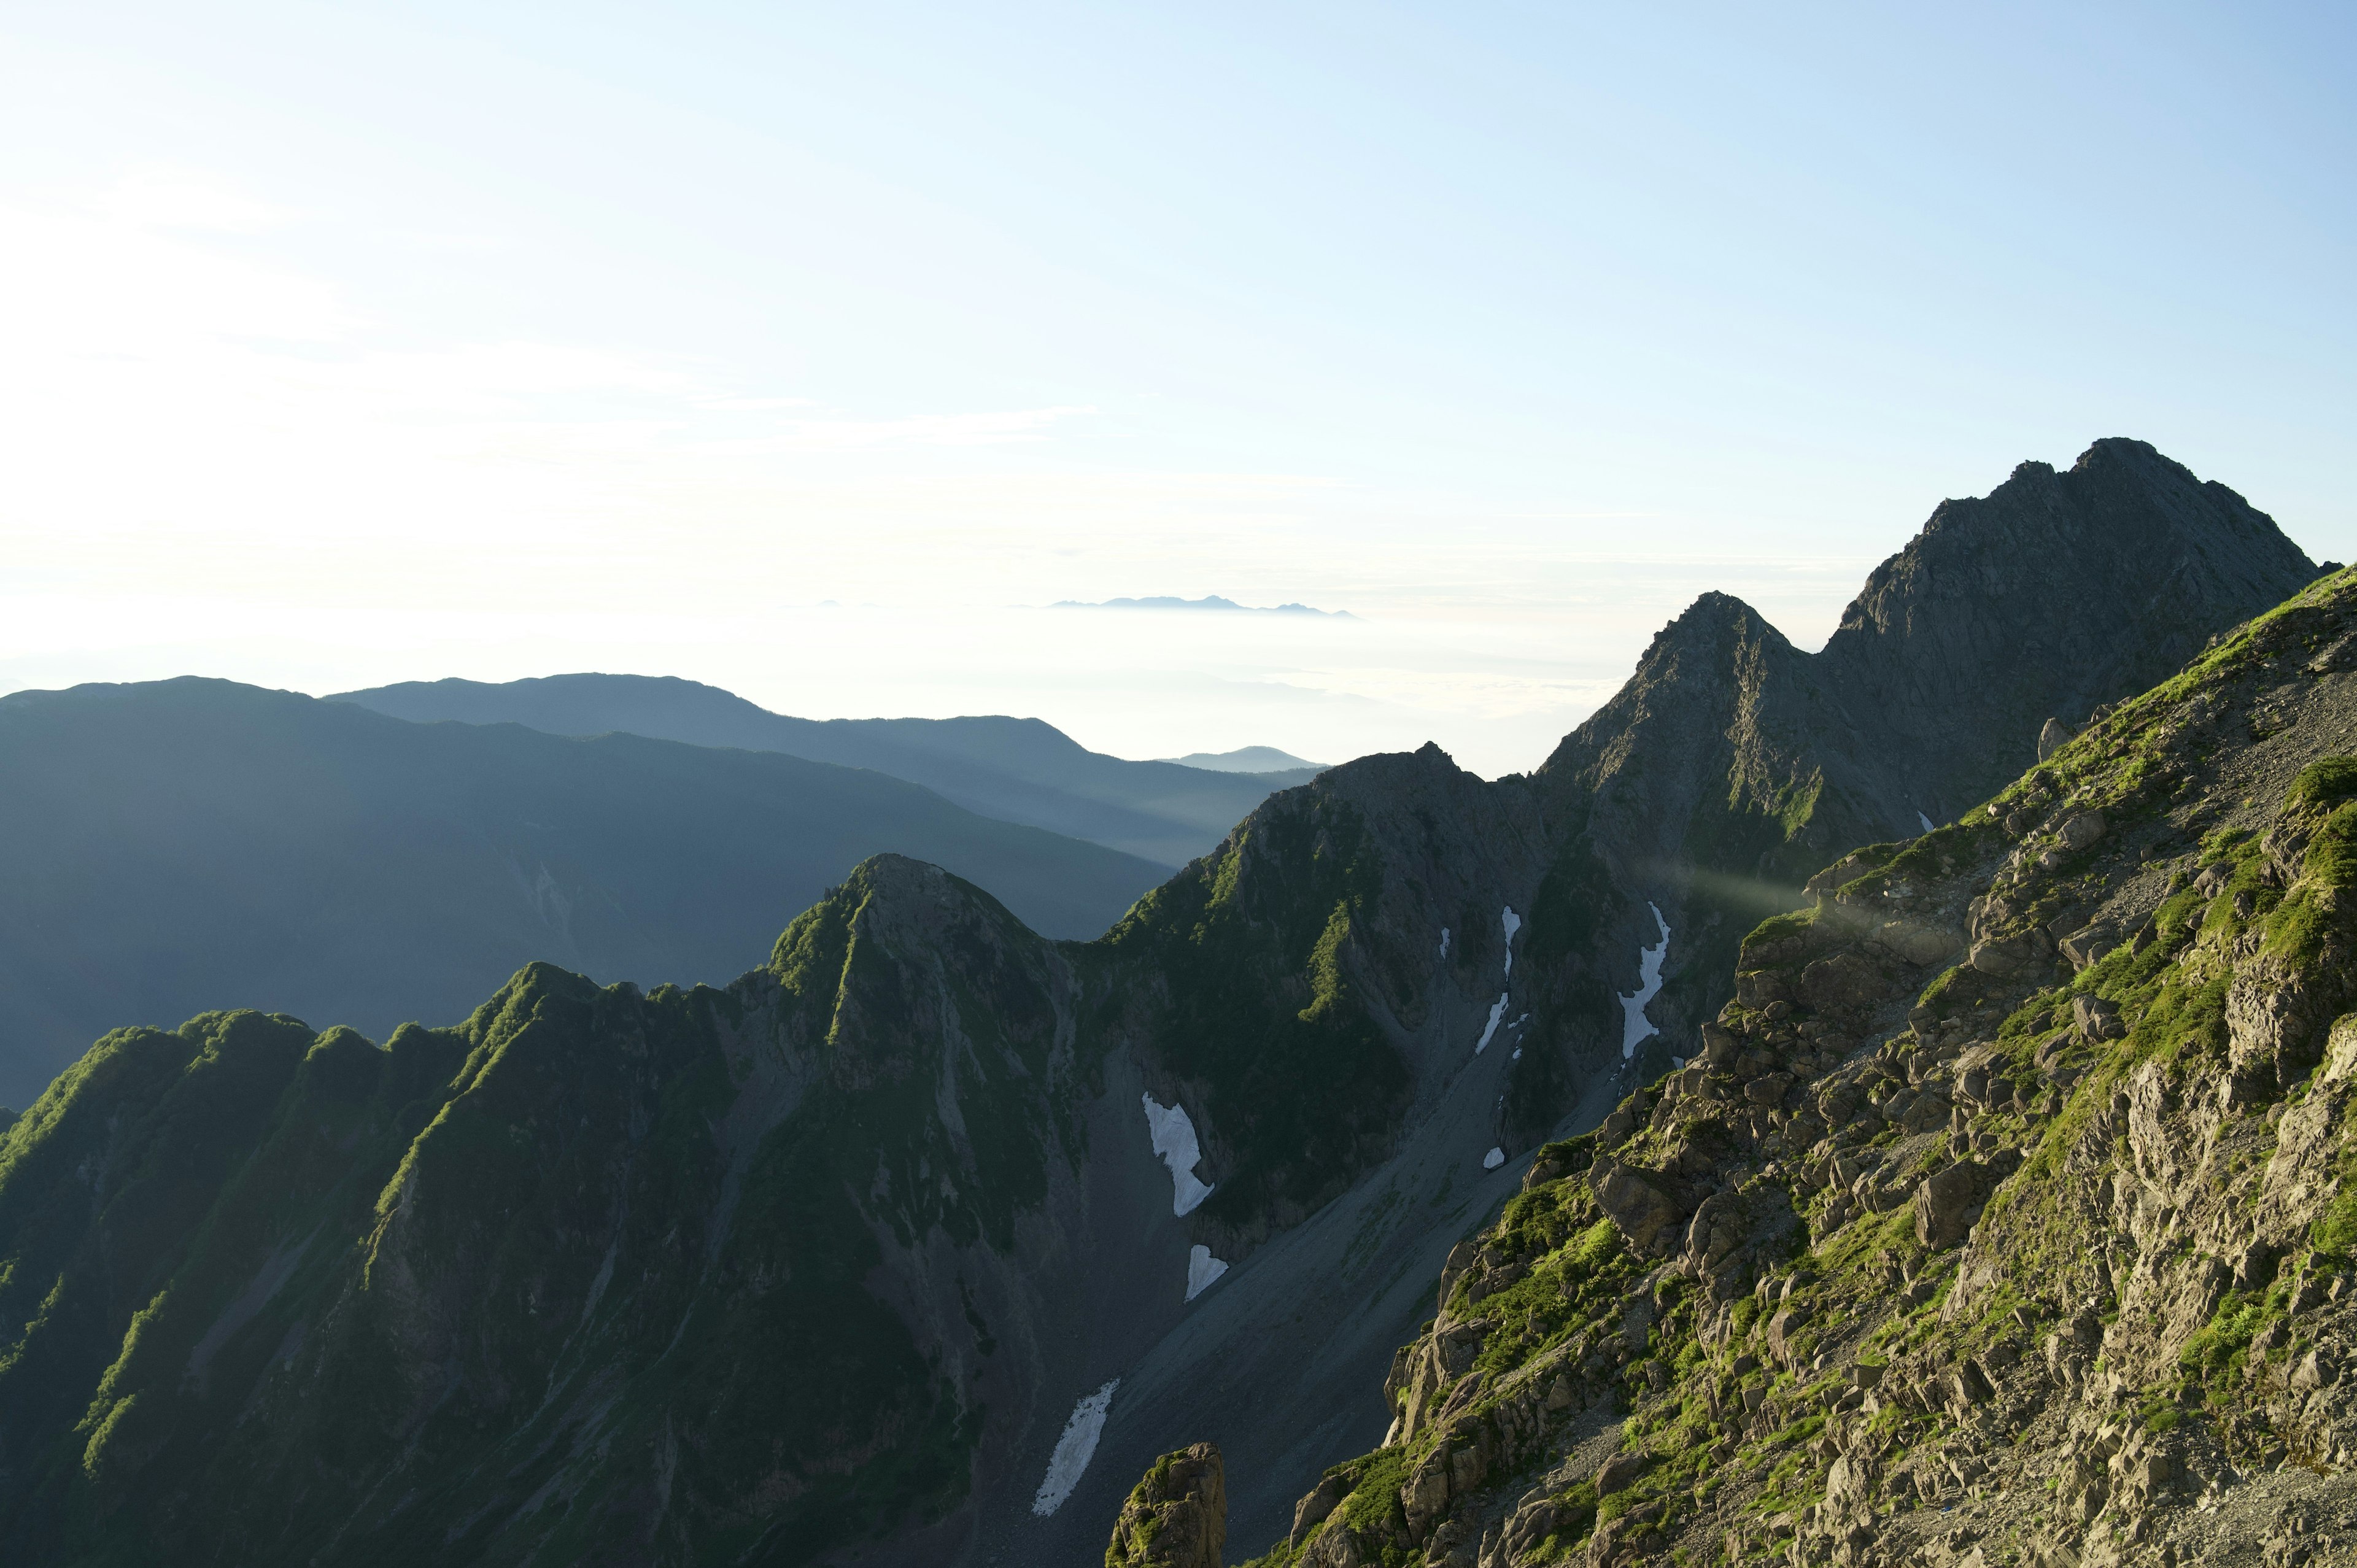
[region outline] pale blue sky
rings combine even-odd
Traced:
[[[2248,495],[2319,557],[2357,553],[2350,12],[2323,7],[1744,8],[84,5],[0,10],[0,687],[201,670],[308,689],[447,672],[497,677],[594,665],[696,675],[796,713],[1024,711],[1133,756],[1265,743],[1322,757],[1436,738],[1486,772],[1525,767],[1615,683],[1652,630],[1703,587],[1741,593],[1813,646],[1864,573],[1945,496],[1986,491],[2024,456],[2065,464],[2093,437],[2134,434]],[[1017,614],[1059,598],[1205,593],[1352,609],[1369,624],[1334,636]]]

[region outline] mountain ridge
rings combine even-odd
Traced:
[[[680,678],[577,673],[491,684],[457,679],[409,682],[337,694],[326,700],[353,703],[414,722],[517,723],[552,734],[584,736],[619,731],[688,744],[777,752],[840,766],[866,768],[925,787],[979,814],[1087,840],[1174,868],[1210,851],[1267,791],[1306,781],[1314,769],[1248,775],[1114,757],[1089,750],[1043,720],[996,715],[939,719],[808,720],[775,714],[724,690]]]

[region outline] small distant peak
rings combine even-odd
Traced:
[[[1273,773],[1301,769],[1322,770],[1330,765],[1310,761],[1272,746],[1252,746],[1220,753],[1199,752],[1157,760],[1209,771],[1245,774]]]

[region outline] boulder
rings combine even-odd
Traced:
[[[2050,717],[2042,727],[2037,741],[2037,758],[2041,763],[2047,761],[2071,739],[2070,732],[2058,718]]]
[[[1943,1380],[1946,1407],[1959,1419],[1994,1396],[1994,1389],[1976,1363],[1967,1360],[1952,1370]]]
[[[1973,945],[1967,961],[1972,968],[1984,973],[2001,978],[2016,974],[2041,957],[2042,949],[2036,932],[2002,939],[1986,939]]]
[[[1651,1252],[1664,1230],[1674,1224],[1678,1217],[1675,1204],[1660,1187],[1636,1170],[1607,1156],[1599,1156],[1589,1173],[1591,1187],[1601,1207],[1633,1249]]]
[[[1964,940],[1953,931],[1916,921],[1888,921],[1876,934],[1874,944],[1915,967],[1944,966],[1964,950]]]
[[[1287,1544],[1297,1550],[1311,1531],[1323,1522],[1346,1494],[1340,1477],[1329,1474],[1322,1477],[1317,1486],[1297,1501]]]
[[[1781,1073],[1771,1073],[1754,1079],[1745,1085],[1745,1097],[1754,1103],[1769,1107],[1781,1106],[1790,1089],[1792,1080],[1789,1075]]]
[[[1789,1366],[1793,1359],[1793,1338],[1810,1319],[1806,1307],[1796,1305],[1786,1305],[1779,1309],[1770,1321],[1767,1336],[1770,1349],[1780,1363]]]
[[[1626,1488],[1647,1466],[1646,1457],[1641,1454],[1623,1451],[1609,1457],[1595,1476],[1593,1484],[1596,1496],[1599,1498],[1612,1495]]]
[[[2058,830],[2058,834],[2066,849],[2074,852],[2084,850],[2102,839],[2108,831],[2107,818],[2101,810],[2091,810],[2074,814],[2064,822]]]
[[[1964,1161],[1949,1165],[1926,1179],[1917,1187],[1913,1199],[1916,1234],[1921,1244],[1936,1251],[1957,1244],[1964,1239],[1986,1195],[1986,1171],[1975,1162]]]
[[[1226,1516],[1223,1468],[1220,1449],[1206,1442],[1162,1456],[1134,1488],[1118,1517],[1104,1558],[1107,1568],[1221,1568],[1224,1559]]]
[[[2123,1036],[2126,1033],[2119,1019],[2115,1004],[2095,996],[2083,994],[2074,998],[2072,1004],[2073,1019],[2080,1034],[2092,1043]]]
[[[1746,1008],[1763,1009],[1773,1002],[1785,999],[1787,993],[1784,976],[1772,971],[1756,970],[1740,972],[1736,977],[1736,999]]]
[[[1881,990],[1879,974],[1871,963],[1856,953],[1839,953],[1812,961],[1803,971],[1798,983],[1799,998],[1807,1005],[1819,1011],[1854,1009],[1873,1003]]]
[[[2085,927],[2061,938],[2058,943],[2059,949],[2076,969],[2083,970],[2090,967],[2116,946],[2119,940],[2117,929],[2108,925],[2097,924]]]

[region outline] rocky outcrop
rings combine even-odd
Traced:
[[[1116,1521],[1104,1557],[1105,1568],[1222,1568],[1226,1535],[1226,1499],[1223,1467],[1219,1448],[1211,1444],[1199,1444],[1163,1456],[1133,1489]]]

